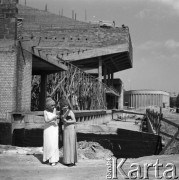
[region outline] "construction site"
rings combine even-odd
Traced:
[[[129,27],[125,26],[117,27],[114,22],[112,24],[84,22],[76,20],[75,15],[71,18],[50,13],[47,9],[41,10],[19,4],[17,0],[0,0],[0,90],[0,160],[0,179],[102,179],[106,179],[106,171],[105,160],[111,157],[128,159],[127,165],[134,161],[130,158],[137,158],[141,163],[145,160],[141,157],[151,156],[155,162],[159,155],[163,157],[163,163],[167,162],[167,154],[178,154],[178,150],[177,137],[179,133],[179,126],[178,122],[168,120],[169,100],[169,94],[161,91],[133,91],[125,92],[125,85],[120,78],[114,78],[114,73],[133,68],[133,50]],[[60,103],[61,99],[65,99],[74,113],[76,118],[78,149],[78,165],[71,170],[64,166],[61,162],[52,170],[42,163],[44,117],[45,101],[47,97],[52,97],[56,103],[57,110],[60,111]],[[61,139],[59,143],[60,157],[62,158],[63,143]],[[179,167],[178,160],[178,156],[172,156],[171,160]],[[170,126],[174,127],[171,135],[168,127]],[[12,159],[9,163],[9,158]]]

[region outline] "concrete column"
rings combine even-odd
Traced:
[[[41,75],[41,79],[40,90],[41,88],[39,103],[40,101],[39,106],[39,110],[42,111],[45,109],[46,96],[47,88],[47,74],[43,74]]]
[[[144,107],[144,96],[145,95],[141,94],[141,107]]]
[[[140,94],[137,94],[138,103],[138,107],[137,108],[141,107],[140,106]]]
[[[148,106],[148,98],[146,93],[145,95],[146,107]]]
[[[159,95],[157,93],[157,106],[159,106]]]
[[[160,96],[161,96],[159,93],[159,108],[161,105]]]
[[[159,94],[159,106],[161,106],[161,94]]]
[[[153,95],[149,94],[149,106],[151,106],[151,102],[152,98],[151,100],[152,96]]]
[[[111,78],[110,76],[111,86],[113,86],[113,72],[111,72]]]
[[[136,100],[136,94],[134,94],[134,107],[136,108],[137,107]]]
[[[98,63],[99,63],[98,66],[98,78],[101,83],[102,81],[102,59],[100,57]]]
[[[111,70],[107,69],[108,78],[107,81],[107,85],[110,86],[110,71]]]
[[[137,107],[137,97],[135,93],[134,95],[134,105],[136,109]]]
[[[145,109],[145,94],[143,94],[143,106]]]
[[[139,108],[141,108],[141,101],[142,99],[141,94],[139,94]]]
[[[124,87],[122,82],[121,87],[120,93],[121,91],[121,93],[119,97],[118,98],[118,109],[123,109],[124,99]]]
[[[18,49],[17,62],[17,96],[16,103],[17,111],[30,111],[31,109],[31,89],[32,71],[32,54],[28,52],[23,50],[19,47]]]
[[[133,107],[133,94],[131,94],[131,107]]]
[[[160,106],[163,107],[163,104],[162,97],[164,95],[160,94]]]
[[[152,94],[152,106],[154,106],[154,94]]]
[[[150,106],[150,94],[147,94],[147,106]]]
[[[105,65],[104,68],[104,83],[107,84],[106,76],[107,74],[107,69]]]

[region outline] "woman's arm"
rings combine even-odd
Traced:
[[[46,112],[45,110],[44,112],[44,116],[45,122],[48,122],[46,123],[51,122],[57,119],[58,116],[55,114]]]
[[[71,119],[65,120],[67,119],[64,119],[65,123],[69,124],[73,124],[76,123],[76,119],[74,114],[71,110],[68,115],[71,116]]]

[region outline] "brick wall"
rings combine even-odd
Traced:
[[[0,39],[15,39],[16,37],[16,19],[17,13],[16,0],[0,0],[0,31]]]
[[[5,119],[6,117],[6,112],[10,112],[15,111],[16,107],[16,85],[17,81],[16,80],[16,66],[17,68],[16,61],[16,51],[11,49],[11,52],[9,48],[9,51],[1,51],[1,47],[0,50],[0,119]],[[1,44],[1,40],[0,42]]]
[[[23,50],[19,47],[18,55],[17,68],[17,111],[30,111],[31,107],[31,87],[32,69],[32,54],[31,54],[28,52]]]
[[[16,108],[16,74],[17,60],[15,43],[16,31],[16,17],[17,13],[16,2],[15,0],[6,1],[8,0],[0,0],[0,121],[2,121],[6,120],[6,113],[14,111]]]
[[[15,40],[16,40],[16,35],[17,29],[16,25],[17,9],[16,4],[17,0],[0,0],[0,121],[2,122],[7,121],[6,116],[7,112],[20,111],[29,111],[31,104],[31,84],[32,62],[32,55],[26,51],[22,51]]]

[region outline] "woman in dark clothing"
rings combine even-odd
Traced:
[[[77,162],[77,145],[76,130],[75,125],[76,121],[75,116],[72,110],[70,110],[67,102],[65,101],[64,100],[62,107],[63,114],[62,116],[62,120],[64,125],[63,136],[63,162],[65,165],[72,166]]]

